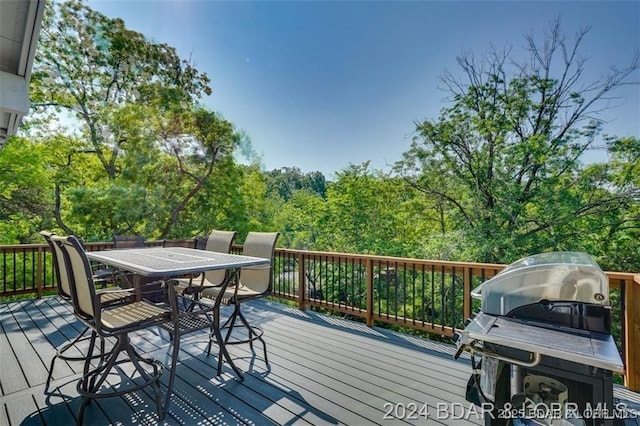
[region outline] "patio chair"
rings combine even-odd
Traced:
[[[116,249],[137,248],[141,248],[145,247],[145,238],[140,235],[123,235],[115,234],[113,237],[114,244],[114,248]]]
[[[194,246],[193,248],[201,250],[206,250],[206,246],[208,241],[208,236],[198,235],[194,237]]]
[[[106,290],[96,292],[91,272],[91,266],[82,246],[77,238],[73,236],[63,238],[54,236],[50,239],[62,248],[70,284],[75,316],[92,330],[88,353],[92,353],[97,338],[115,337],[116,341],[113,349],[91,370],[91,358],[86,358],[82,377],[77,385],[77,391],[85,399],[79,409],[77,420],[81,425],[85,408],[93,399],[124,395],[148,386],[152,387],[156,401],[158,417],[163,420],[164,413],[161,397],[159,381],[163,366],[160,362],[150,358],[146,358],[137,352],[129,337],[130,333],[159,325],[171,320],[171,310],[164,306],[136,299],[136,290]],[[113,292],[129,293],[128,303],[110,306],[108,300]],[[118,373],[125,375],[125,371],[133,371],[115,387],[112,383],[106,384],[107,377]],[[131,363],[132,369],[115,369],[122,363]]]
[[[53,267],[57,285],[57,290],[59,297],[67,303],[72,304],[71,286],[70,285],[63,253],[59,245],[54,243],[51,238],[56,235],[47,231],[41,231],[40,233],[46,240],[51,250],[53,262]],[[57,347],[55,356],[51,360],[45,387],[45,393],[48,393],[49,386],[51,381],[54,367],[57,359],[69,361],[84,361],[88,358],[92,359],[96,359],[104,356],[105,350],[104,340],[101,339],[100,346],[100,350],[98,354],[93,354],[93,351],[79,355],[72,355],[65,353],[75,347],[78,343],[89,339],[91,337],[85,335],[90,328],[87,326],[76,338]],[[104,300],[115,304],[121,300],[124,294],[115,292],[111,292]],[[120,289],[116,286],[115,290]],[[97,290],[98,293],[103,290]]]
[[[215,270],[207,271],[195,277],[183,278],[175,280],[174,288],[177,293],[187,297],[183,299],[187,301],[189,297],[196,301],[198,300],[202,291],[207,288],[216,287],[222,285],[228,275],[228,270]],[[206,241],[206,250],[209,251],[223,253],[229,253],[234,239],[236,235],[236,231],[229,231],[213,230]],[[187,310],[192,310],[196,305],[190,304]]]
[[[132,286],[133,274],[126,274],[112,268],[104,267],[94,271],[94,283],[98,284],[102,287],[106,287],[109,285],[116,285],[128,288]],[[122,235],[114,234],[113,239],[114,249],[141,248],[145,247],[145,238],[140,235]]]
[[[233,306],[233,312],[227,320],[218,330],[226,330],[223,343],[218,340],[223,333],[212,333],[207,349],[207,354],[210,354],[212,344],[216,343],[222,348],[226,345],[248,343],[253,351],[253,341],[258,340],[262,343],[265,363],[269,365],[267,355],[266,343],[262,337],[263,332],[260,327],[249,324],[242,312],[241,307],[242,303],[270,295],[272,288],[272,266],[276,243],[279,233],[275,232],[249,232],[243,246],[243,255],[263,258],[272,260],[271,264],[264,266],[243,267],[240,270],[237,282],[225,287],[212,287],[204,289],[201,294],[203,302],[206,299],[214,300],[216,305],[222,303]],[[235,335],[231,340],[234,328],[243,327],[246,333],[246,338]],[[221,375],[222,356],[218,356],[218,375]],[[232,362],[232,367],[238,372]]]

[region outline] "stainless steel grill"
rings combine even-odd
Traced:
[[[485,415],[485,423],[491,425],[524,424],[531,422],[544,425],[569,424],[613,424],[613,395],[612,372],[624,372],[624,366],[611,334],[610,308],[608,279],[592,257],[585,253],[569,252],[550,252],[527,257],[512,264],[473,291],[471,296],[481,299],[481,308],[465,322],[465,328],[454,336],[458,348],[456,358],[464,351],[471,352],[473,372],[467,391],[467,400],[483,407],[491,406],[492,412]],[[592,410],[599,407],[602,415],[594,416]]]

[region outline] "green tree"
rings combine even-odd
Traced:
[[[267,196],[267,179],[264,174],[256,164],[249,166],[241,166],[242,174],[242,185],[240,189],[241,198],[237,200],[235,207],[240,220],[238,225],[235,229],[239,234],[239,241],[243,241],[248,231],[269,231],[280,230],[275,227],[274,218],[281,204],[273,200],[273,198]]]
[[[235,131],[232,124],[215,113],[202,108],[184,112],[172,122],[170,129],[160,120],[145,122],[147,131],[140,134],[136,122],[119,121],[128,138],[120,162],[120,174],[113,180],[98,180],[83,183],[67,191],[77,223],[91,238],[105,238],[114,233],[138,233],[149,237],[161,238],[180,237],[193,234],[197,230],[208,233],[207,229],[201,229],[209,221],[207,228],[220,226],[210,221],[222,210],[218,207],[223,204],[222,195],[229,195],[240,185],[233,157],[234,150],[240,142],[241,134]],[[138,111],[140,107],[133,105],[133,112]],[[98,208],[104,202],[104,208]]]
[[[285,203],[279,198],[275,199],[271,197],[273,204],[280,207],[275,208],[274,225],[282,234],[278,242],[285,247],[297,249],[312,249],[317,248],[316,240],[323,231],[319,226],[318,219],[325,215],[326,204],[326,200],[316,193],[308,189],[300,189],[293,192],[290,199]]]
[[[446,73],[443,81],[451,96],[452,105],[442,109],[439,119],[417,123],[417,137],[396,167],[410,185],[446,206],[446,210],[453,212],[456,225],[475,246],[476,260],[506,262],[525,253],[570,246],[570,231],[577,219],[597,216],[619,205],[619,200],[606,191],[587,191],[596,198],[579,196],[574,189],[581,170],[580,158],[592,145],[603,124],[598,115],[616,89],[627,83],[640,66],[640,55],[637,51],[628,67],[614,68],[600,80],[589,82],[584,79],[585,61],[580,54],[580,47],[588,29],[580,31],[572,43],[565,40],[558,20],[551,25],[549,33],[541,43],[526,35],[528,57],[521,61],[508,50],[490,52],[479,61],[470,52],[457,57],[464,79]]]
[[[326,207],[319,214],[317,221],[319,230],[316,242],[318,249],[344,252],[395,255],[402,253],[404,244],[401,240],[404,235],[398,230],[397,212],[405,198],[404,188],[379,171],[370,171],[368,162],[361,165],[352,165],[340,172],[336,173],[337,179],[327,189]]]
[[[326,196],[326,179],[322,173],[318,171],[304,174],[298,167],[284,167],[265,172],[267,180],[267,189],[269,193],[276,193],[285,201],[289,201],[293,196],[294,192],[298,190],[305,189],[315,193],[322,197]]]
[[[584,175],[595,183],[591,186],[607,193],[615,207],[603,212],[597,217],[591,218],[583,227],[583,244],[589,248],[589,252],[597,256],[599,263],[603,268],[611,270],[634,271],[640,270],[640,260],[636,254],[640,252],[640,139],[633,137],[624,138],[608,138],[607,147],[610,158],[607,164],[595,164],[586,168]],[[592,196],[587,192],[585,196]]]
[[[180,58],[171,46],[151,42],[141,34],[127,29],[122,20],[109,18],[91,9],[80,0],[48,4],[31,86],[36,114],[31,123],[32,134],[35,138],[74,141],[56,145],[62,156],[55,164],[55,214],[58,227],[90,239],[108,238],[114,233],[139,233],[148,237],[167,238],[199,230],[204,218],[217,215],[222,211],[206,199],[221,200],[215,195],[234,192],[224,185],[239,189],[238,172],[232,155],[237,148],[249,149],[249,140],[221,116],[196,105],[197,98],[211,93],[208,77]],[[201,196],[204,191],[214,195]]]
[[[83,151],[93,153],[98,159],[109,179],[114,180],[120,171],[118,159],[127,140],[127,136],[114,119],[120,109],[131,104],[154,105],[159,108],[152,111],[154,115],[185,107],[203,95],[211,93],[208,77],[180,58],[172,46],[150,42],[142,34],[129,30],[121,19],[111,19],[91,9],[80,0],[70,0],[62,3],[52,2],[47,5],[31,80],[32,104],[37,112],[59,119],[75,120],[84,137]],[[138,116],[139,123],[151,116]]]
[[[217,167],[227,169],[233,166],[233,155],[235,148],[240,145],[242,135],[234,130],[233,125],[216,114],[205,109],[199,108],[189,115],[189,121],[186,134],[169,134],[165,136],[164,143],[166,152],[172,154],[176,167],[177,175],[181,181],[179,186],[172,196],[173,200],[165,205],[165,208],[170,207],[170,214],[161,230],[161,239],[169,236],[172,228],[177,222],[179,213],[184,211],[194,196],[204,188],[206,183],[214,174]]]
[[[49,154],[46,146],[34,144],[27,139],[15,136],[9,139],[3,149],[0,158],[0,243],[5,244],[26,243],[31,241],[33,229],[46,222],[51,218],[52,204],[52,191],[48,184],[51,174],[46,166]]]

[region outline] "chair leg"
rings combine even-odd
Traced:
[[[219,377],[222,373],[222,363],[225,358],[240,380],[243,380],[242,372],[237,368],[230,356],[226,348],[225,341],[222,337],[220,324],[219,309],[215,309],[213,313],[214,318],[212,323],[207,351],[207,356],[210,356],[211,347],[214,340],[218,345],[219,349],[217,369],[217,374]]]
[[[140,355],[132,346],[128,337],[124,337],[125,342],[123,345],[125,351],[129,357],[129,359],[133,364],[136,370],[144,380],[149,381],[153,380],[152,374],[151,376],[140,363],[143,362],[153,366],[154,376],[156,375],[157,371],[154,360],[150,358],[145,358]]]
[[[48,389],[52,378],[53,369],[57,358],[66,358],[62,355],[77,343],[83,339],[85,334],[90,329],[87,327],[72,341],[67,343],[59,349],[56,352],[50,363],[50,366],[45,387],[45,393],[48,393]],[[85,358],[75,357],[73,358],[67,358],[70,360],[81,360]],[[87,356],[91,356],[91,352],[87,352]]]
[[[90,403],[91,399],[123,395],[142,388],[149,385],[153,386],[157,408],[157,414],[160,419],[164,418],[164,413],[160,388],[160,376],[162,372],[162,365],[155,360],[143,357],[135,350],[126,334],[117,336],[117,341],[106,362],[100,362],[97,367],[89,371],[90,360],[85,361],[85,372],[77,387],[78,393],[87,399],[80,408],[78,415],[79,422],[81,423],[84,408]],[[114,366],[125,362],[131,362],[138,373],[144,382],[134,386],[112,392],[99,393],[99,390],[106,380]],[[149,373],[141,364],[143,363],[147,364],[152,367],[153,372]],[[128,358],[118,360],[119,354],[124,351],[128,356]],[[95,341],[96,335],[94,331],[90,346],[95,346]]]
[[[263,347],[264,360],[266,365],[269,366],[266,343],[262,336],[262,332],[256,332],[257,327],[251,326],[242,312],[240,308],[240,304],[234,304],[234,310],[232,314],[221,328],[222,329],[227,328],[227,332],[225,338],[225,344],[228,343],[231,337],[234,327],[236,327],[236,322],[238,318],[247,331],[247,340],[239,343],[248,343],[253,352],[253,341],[257,339],[262,343]]]
[[[252,350],[253,350],[253,346],[254,334],[258,339],[258,334],[254,332],[253,328],[250,325],[238,307],[237,316],[243,325],[247,330],[248,338],[248,342],[251,349]]]
[[[50,366],[45,386],[44,394],[45,392],[45,394],[49,393],[49,388],[52,377],[52,374],[55,362],[59,354],[55,354],[50,363]]]
[[[79,384],[83,390],[87,391],[89,387],[88,373],[90,368],[91,358],[87,357],[84,364],[83,369],[83,376]],[[95,341],[97,334],[92,330],[89,347],[88,353],[92,353],[95,347]],[[101,360],[102,362],[102,357]]]
[[[186,297],[182,297],[183,310],[186,312],[189,312],[191,308],[192,304],[193,303],[186,304],[188,303],[188,299]]]
[[[101,359],[105,359],[107,355],[105,352],[105,341],[104,337],[100,336],[100,349]]]
[[[267,356],[267,352],[266,343],[263,338],[261,334],[256,333],[253,328],[248,322],[242,313],[238,308],[238,316],[243,324],[248,330],[249,342],[251,348],[254,349],[252,344],[253,340],[258,339],[262,343],[265,363],[268,367],[269,364]],[[255,338],[251,337],[255,334]]]
[[[90,371],[88,371],[88,363],[85,364],[85,371],[82,379],[86,378],[86,385],[83,390],[89,393],[94,394],[105,381],[111,368],[115,365],[119,354],[123,349],[123,343],[119,337],[113,350],[105,362],[101,362],[97,367]]]
[[[131,344],[128,336],[125,336],[126,344],[125,349],[129,357],[129,359],[133,364],[145,383],[149,383],[154,391],[158,417],[160,420],[164,419],[164,412],[162,401],[160,387],[160,375],[161,371],[159,371],[156,361],[150,358],[144,358],[137,352]],[[149,364],[153,366],[153,374],[151,375],[141,366],[141,362]],[[179,341],[179,337],[177,336],[176,340]]]
[[[80,381],[77,386],[79,390],[80,389],[86,392],[89,388],[89,379],[87,375],[89,371],[89,369],[92,357],[88,356],[85,360],[85,363],[83,369],[83,375]],[[83,423],[83,417],[85,408],[91,403],[91,399],[86,396],[79,409],[76,421],[76,426],[81,426]],[[89,346],[88,354],[92,354],[95,347],[95,342],[97,335],[92,329]],[[105,358],[101,357],[100,362]]]
[[[234,310],[230,316],[220,329],[222,330],[226,328],[227,332],[225,336],[225,344],[228,343],[233,332],[238,314],[239,313],[238,309],[238,305],[234,305]]]
[[[178,325],[176,325],[172,334],[172,358],[170,375],[168,384],[167,393],[163,409],[163,413],[166,414],[170,403],[171,396],[172,396],[178,357],[179,353],[179,348],[180,338],[178,330]],[[162,420],[164,416],[159,418]]]
[[[83,419],[85,408],[91,403],[91,399],[87,397],[86,397],[84,401],[82,403],[79,409],[77,416],[76,422],[76,426],[82,426],[83,424]]]

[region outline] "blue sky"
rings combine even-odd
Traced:
[[[467,50],[479,55],[492,46],[499,47],[512,46],[515,52],[523,52],[523,32],[532,32],[540,39],[553,19],[560,15],[566,35],[572,38],[580,27],[591,26],[581,51],[589,58],[586,68],[591,79],[606,73],[611,65],[623,66],[629,63],[635,49],[640,49],[640,1],[617,2],[613,1],[431,1],[395,2],[330,1],[243,2],[191,0],[92,0],[88,5],[108,16],[123,18],[128,27],[144,34],[152,40],[173,45],[182,57],[190,57],[200,71],[206,72],[212,80],[213,94],[202,102],[248,134],[266,170],[283,167],[298,167],[305,172],[320,170],[329,178],[350,165],[371,161],[372,168],[388,171],[408,148],[416,121],[438,117],[440,109],[448,105],[439,78],[447,70],[457,73],[456,56]],[[640,137],[640,86],[627,86],[616,94],[615,108],[601,116],[608,121],[605,133]]]

